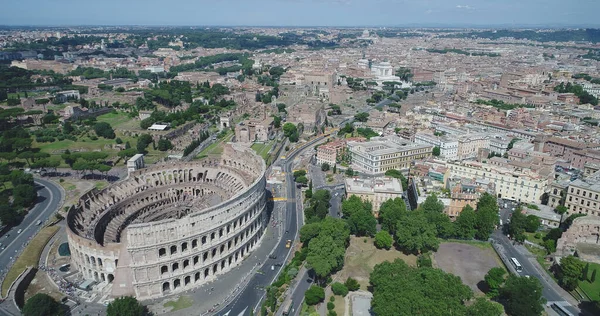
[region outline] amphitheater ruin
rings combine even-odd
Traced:
[[[100,191],[94,190],[81,197],[78,203],[69,210],[67,218],[69,243],[72,254],[72,264],[82,275],[84,279],[112,283],[111,296],[133,295],[140,299],[156,298],[186,290],[214,280],[220,274],[226,273],[236,266],[259,245],[268,221],[266,213],[265,162],[251,150],[226,145],[221,158],[206,158],[200,161],[172,163],[152,166],[132,172],[128,178]]]

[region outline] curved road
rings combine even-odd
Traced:
[[[0,238],[0,242],[2,245],[0,253],[0,267],[4,269],[18,256],[26,243],[30,239],[40,230],[42,225],[35,225],[38,220],[43,223],[57,210],[62,199],[62,192],[57,184],[46,180],[35,178],[34,181],[36,185],[37,193],[38,197],[35,205],[28,213],[19,225],[12,228]],[[22,233],[16,233],[21,229]]]
[[[259,307],[265,294],[265,290],[275,279],[284,266],[271,271],[271,266],[276,262],[280,262],[281,260],[270,259],[266,258],[263,266],[259,269],[263,273],[256,273],[249,282],[245,288],[231,304],[222,309],[217,315],[226,316],[236,316],[249,315],[251,310]],[[285,230],[289,232],[283,236],[273,251],[277,258],[288,258],[292,250],[285,247],[287,239],[295,240],[301,224],[301,214],[297,212],[296,187],[293,176],[293,161],[297,155],[310,146],[324,139],[327,136],[323,135],[316,138],[304,144],[287,157],[283,164],[283,169],[286,174],[286,191],[287,193]]]

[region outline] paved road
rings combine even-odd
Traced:
[[[44,223],[58,208],[62,198],[62,192],[58,186],[52,182],[37,178],[34,180],[37,185],[37,192],[38,196],[35,207],[28,213],[20,224],[14,227],[0,239],[3,249],[0,253],[0,267],[5,268],[14,260],[16,256],[23,248],[27,241],[31,239],[40,229],[42,225],[35,225],[38,220]],[[16,233],[21,229],[22,233]]]
[[[297,198],[296,186],[293,177],[293,162],[297,155],[305,149],[310,147],[324,138],[324,135],[304,144],[290,155],[288,155],[283,163],[284,171],[286,175],[286,195],[288,199],[286,203],[286,222],[284,226],[284,234],[280,241],[274,249],[272,254],[276,256],[276,259],[267,258],[264,264],[259,270],[263,271],[254,275],[245,288],[234,302],[221,310],[217,315],[228,316],[234,316],[249,315],[251,310],[258,308],[265,294],[265,288],[269,286],[274,280],[283,267],[278,267],[272,266],[276,263],[283,263],[290,254],[290,249],[285,247],[287,240],[296,240],[299,228],[302,226],[301,213],[297,212],[297,207],[300,202]]]
[[[522,248],[520,252],[519,246],[513,245],[513,241],[503,234],[500,228],[493,233],[492,238],[495,242],[501,245],[507,258],[516,258],[524,269],[518,274],[524,276],[528,275],[529,276],[538,278],[543,286],[542,295],[549,302],[557,302],[561,305],[566,307],[569,311],[575,315],[579,315],[579,309],[569,304],[563,296],[564,292],[559,287],[547,274],[545,271],[541,271],[529,260],[530,258],[523,253]],[[508,202],[507,202],[507,209],[501,202],[500,213],[500,217],[505,226],[512,212],[512,208],[517,206]]]

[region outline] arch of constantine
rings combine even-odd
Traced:
[[[227,145],[221,158],[183,163],[179,162],[152,166],[132,172],[127,179],[99,191],[93,190],[81,197],[78,203],[69,210],[67,217],[68,228],[67,232],[72,255],[72,265],[81,272],[85,279],[112,283],[111,296],[133,295],[140,299],[155,298],[189,289],[213,280],[219,275],[227,272],[237,265],[258,246],[266,226],[265,162],[250,149],[243,149]]]

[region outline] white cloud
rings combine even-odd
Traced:
[[[457,5],[456,8],[460,9],[469,10],[473,10],[474,8],[474,7],[467,5]]]

